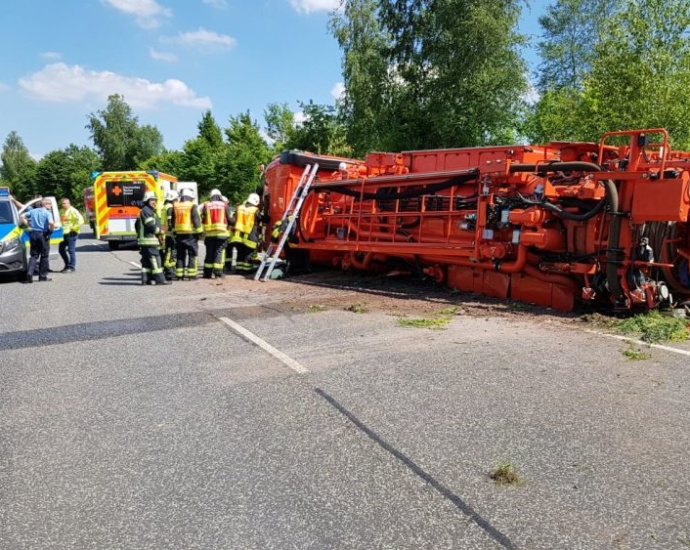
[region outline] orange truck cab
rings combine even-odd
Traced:
[[[94,230],[95,220],[95,208],[94,187],[88,187],[83,190],[82,194],[82,198],[87,220],[92,230]]]
[[[177,181],[175,176],[156,171],[114,171],[92,173],[94,201],[94,238],[108,242],[110,249],[118,249],[121,243],[136,241],[137,237],[135,229],[135,224],[142,206],[144,194],[150,191],[155,193],[158,198],[158,209],[162,206],[166,193],[173,189]]]

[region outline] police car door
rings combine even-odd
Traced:
[[[51,234],[50,241],[51,247],[60,243],[64,239],[64,234],[61,222],[60,213],[56,198],[51,196],[40,199],[33,199],[25,204],[22,208],[19,213],[22,214],[26,211],[28,207],[35,207],[39,201],[48,199],[51,205],[50,210],[53,216],[53,220],[55,224],[55,228]],[[23,238],[28,245],[28,236],[25,231]]]

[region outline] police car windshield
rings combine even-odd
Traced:
[[[3,201],[4,202],[0,202],[0,224],[9,224],[14,223],[14,219],[11,204]]]

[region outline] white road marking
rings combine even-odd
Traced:
[[[603,332],[586,329],[585,332],[612,338],[623,341],[634,343],[638,345],[645,346],[666,351],[683,355],[690,356],[690,351],[683,350],[667,346],[645,342],[641,340],[636,339],[623,336],[605,333]]]
[[[99,245],[97,246],[104,245],[107,244],[103,241],[93,241],[93,240],[89,242],[93,245]]]
[[[132,265],[137,268],[141,269],[141,265],[139,263],[131,261],[128,261],[126,262]]]
[[[231,319],[225,317],[221,317],[218,319],[238,333],[278,359],[288,367],[301,374],[309,373],[309,370],[298,362],[272,346],[256,335]]]

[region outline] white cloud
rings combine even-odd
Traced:
[[[307,119],[303,111],[298,111],[293,113],[294,118],[294,122],[296,126],[301,126]]]
[[[130,77],[107,71],[89,71],[78,65],[68,66],[63,63],[54,63],[46,66],[41,70],[19,80],[20,87],[39,100],[62,103],[73,102],[83,102],[90,99],[105,101],[109,95],[117,93],[124,96],[126,101],[130,106],[140,108],[152,108],[158,105],[168,103],[180,106],[210,109],[212,105],[210,97],[200,97],[182,81],[175,79],[169,79],[161,83],[151,82],[143,78]]]
[[[232,48],[236,43],[236,39],[228,35],[219,34],[201,27],[196,31],[181,33],[173,40],[176,42],[184,45],[199,46],[219,46],[225,48]]]
[[[290,0],[290,5],[299,12],[308,14],[313,12],[324,11],[331,11],[337,9],[340,5],[340,0]]]
[[[227,8],[228,4],[227,0],[202,0],[203,4],[205,4],[215,8],[222,9]]]
[[[149,52],[150,57],[155,60],[169,62],[176,62],[178,58],[175,54],[167,52],[161,52],[154,49],[150,47]]]
[[[339,100],[343,98],[345,92],[345,88],[344,83],[340,82],[337,82],[331,90],[331,95],[337,100]]]
[[[102,0],[107,4],[119,11],[135,17],[135,21],[140,27],[148,29],[157,28],[161,23],[161,19],[172,15],[172,11],[158,4],[156,0]]]
[[[61,59],[62,55],[60,53],[51,51],[47,51],[40,54],[41,58],[49,60],[56,60]]]

